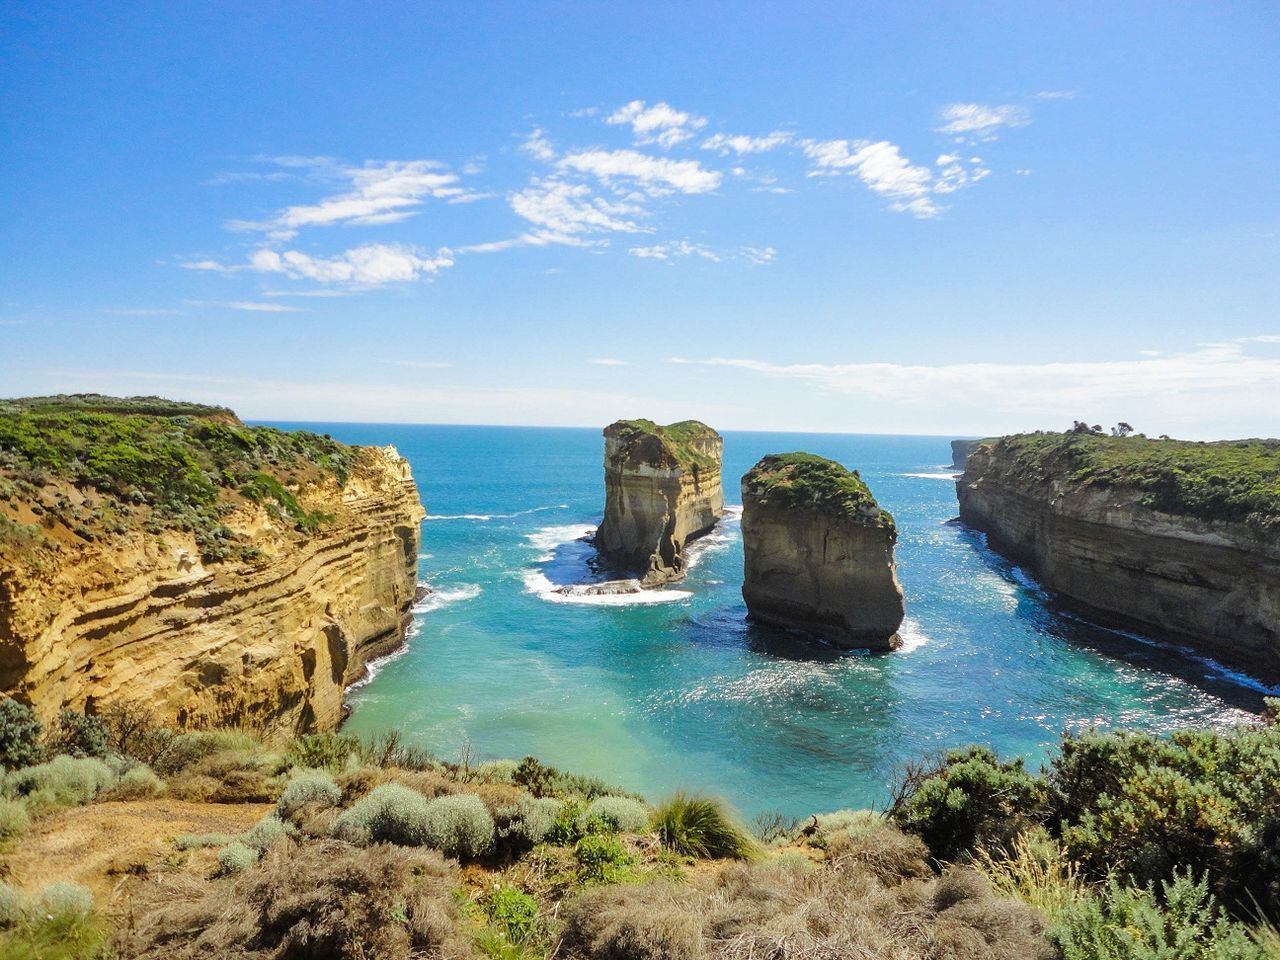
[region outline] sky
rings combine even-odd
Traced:
[[[1280,434],[1280,4],[1258,3],[1023,3],[301,3],[3,4],[0,41],[0,396],[77,392],[152,394],[230,405],[246,419],[591,426],[623,417],[698,418],[723,429],[979,435],[1125,420],[1141,431],[1200,439]]]

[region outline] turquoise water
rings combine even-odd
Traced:
[[[349,443],[394,444],[410,461],[430,516],[423,526],[421,579],[435,591],[417,610],[413,635],[403,652],[379,665],[371,681],[351,691],[349,730],[362,735],[393,728],[445,758],[539,756],[544,762],[609,779],[655,798],[685,786],[723,794],[748,815],[775,809],[790,815],[882,802],[895,765],[939,748],[975,741],[1040,762],[1064,729],[1117,724],[1154,730],[1230,723],[1261,704],[1258,690],[1194,658],[1086,624],[1058,612],[1031,580],[987,550],[981,536],[950,521],[957,511],[947,438],[725,433],[726,504],[740,503],[737,480],[762,454],[803,448],[858,468],[899,524],[898,565],[907,600],[906,651],[879,655],[840,655],[791,635],[747,625],[741,595],[742,547],[735,517],[693,549],[696,559],[688,579],[645,604],[567,603],[548,589],[583,578],[590,549],[574,539],[597,524],[603,504],[602,441],[597,430],[472,427],[309,424]]]

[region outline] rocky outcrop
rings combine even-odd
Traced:
[[[807,631],[842,649],[890,650],[900,645],[898,630],[904,617],[904,600],[894,561],[896,529],[892,516],[880,508],[859,475],[832,461],[802,453],[764,456],[742,479],[744,566],[743,596],[751,619],[765,624]]]
[[[1272,683],[1280,679],[1280,519],[1267,503],[1280,473],[1280,447],[1274,443],[1198,444],[1126,438],[1039,434],[989,440],[971,454],[957,488],[962,522],[987,534],[989,546],[1025,567],[1066,606],[1096,622],[1176,643]],[[1249,493],[1256,480],[1260,498]]]
[[[653,587],[684,577],[686,569],[685,545],[713,528],[723,513],[721,474],[723,440],[717,432],[699,421],[687,421],[661,426],[647,420],[626,420],[613,423],[604,430],[605,448],[604,463],[606,502],[603,520],[594,540],[600,558],[609,570],[639,578],[644,587]]]
[[[968,455],[974,449],[981,444],[981,440],[952,440],[950,444],[951,450],[951,466],[960,471],[965,468]]]
[[[125,702],[150,708],[161,722],[184,728],[231,724],[257,729],[270,736],[336,728],[342,717],[343,688],[364,675],[367,662],[402,644],[416,590],[420,523],[424,514],[407,462],[391,448],[347,448],[332,444],[345,459],[341,477],[318,471],[281,490],[290,506],[312,521],[303,530],[276,502],[224,495],[219,535],[243,545],[232,556],[214,558],[209,543],[178,527],[148,529],[121,523],[114,533],[85,530],[73,538],[43,512],[45,541],[0,540],[0,691],[33,704],[46,719],[65,706],[83,709]],[[82,490],[69,486],[59,495],[96,503],[100,516],[115,517]],[[260,428],[235,426],[246,437]]]

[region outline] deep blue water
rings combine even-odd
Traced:
[[[536,756],[550,764],[607,778],[656,799],[684,786],[724,795],[748,815],[775,809],[790,815],[881,803],[895,765],[939,748],[976,741],[1039,763],[1064,729],[1120,724],[1153,730],[1232,723],[1260,706],[1259,690],[1190,656],[1080,622],[1058,611],[1030,579],[986,549],[982,536],[959,526],[947,437],[725,433],[725,503],[740,504],[738,478],[764,453],[802,449],[857,467],[899,525],[897,561],[907,600],[904,652],[840,655],[788,634],[748,625],[741,597],[742,547],[736,518],[694,548],[697,559],[687,580],[645,604],[567,603],[546,588],[583,577],[589,548],[574,540],[598,523],[603,505],[602,440],[597,429],[307,424],[351,444],[393,444],[409,459],[427,508],[419,575],[435,592],[419,606],[413,635],[403,653],[379,665],[373,680],[348,694],[353,713],[347,729],[362,734],[394,728],[446,758]]]

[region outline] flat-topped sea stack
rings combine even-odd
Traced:
[[[242,726],[274,737],[338,727],[345,687],[365,674],[367,662],[401,645],[415,595],[422,507],[406,461],[391,448],[349,447],[320,435],[244,425],[228,410],[147,398],[81,396],[0,401],[0,692],[31,704],[47,722],[62,708],[101,710],[122,702],[151,711],[160,723],[187,729],[216,725]]]
[[[1174,642],[1271,683],[1280,681],[1280,440],[1255,440],[1202,443],[1080,433],[1035,433],[985,441],[971,453],[957,486],[961,521],[988,534],[989,546],[1025,567],[1066,606],[1099,623]]]
[[[766,455],[742,478],[744,566],[743,596],[751,619],[765,624],[809,632],[842,649],[891,650],[901,644],[898,631],[904,617],[904,598],[895,570],[896,527],[892,515],[881,509],[858,474],[831,460],[805,453]]]
[[[606,498],[604,517],[594,540],[601,559],[613,571],[639,578],[644,587],[658,586],[685,576],[686,567],[685,545],[713,528],[722,515],[724,505],[721,479],[723,440],[717,432],[700,421],[691,420],[660,426],[649,420],[619,420],[604,429],[605,448],[604,463]]]

